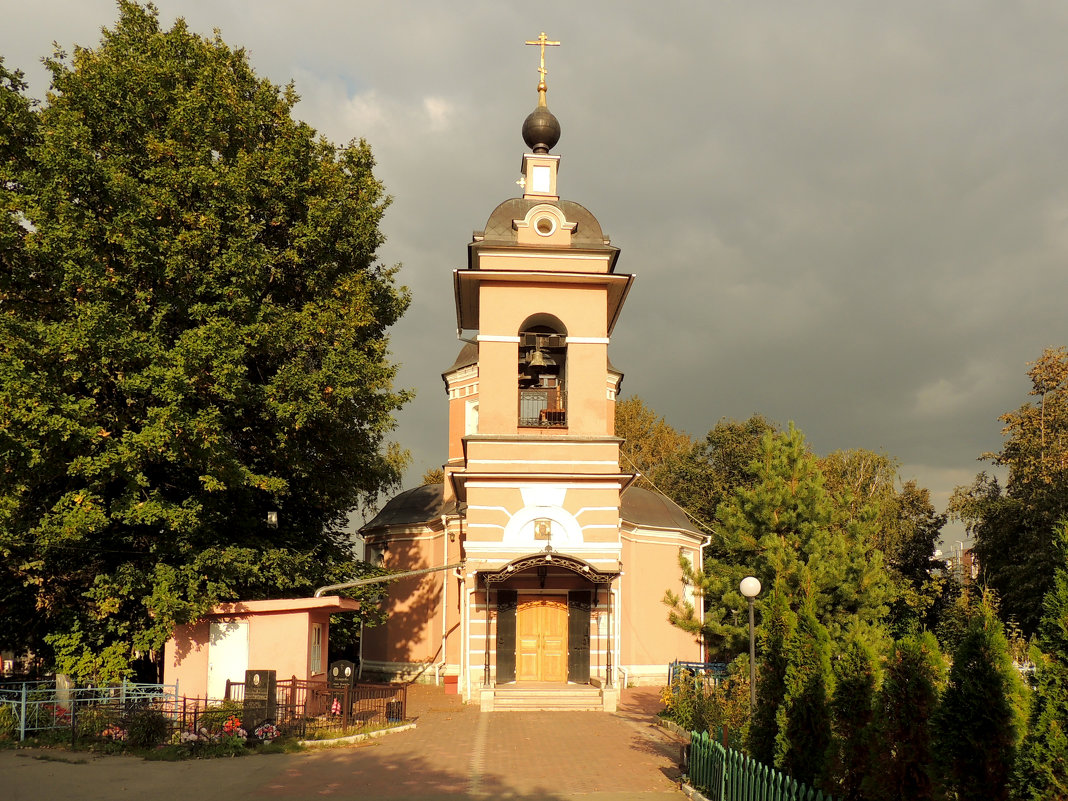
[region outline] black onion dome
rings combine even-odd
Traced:
[[[561,133],[560,121],[544,106],[540,105],[525,119],[522,128],[523,139],[532,152],[542,154],[548,153],[559,141]]]

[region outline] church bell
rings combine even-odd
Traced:
[[[544,351],[540,349],[535,349],[529,358],[527,366],[533,371],[547,371],[557,367],[556,362]]]

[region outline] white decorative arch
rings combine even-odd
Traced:
[[[525,506],[512,515],[504,530],[503,537],[504,544],[529,547],[533,550],[541,549],[547,544],[551,544],[555,548],[566,548],[570,546],[581,546],[584,542],[581,526],[575,517],[562,506],[566,492],[565,488],[545,486],[547,487],[528,487],[521,490]],[[535,539],[535,520],[546,519],[551,521],[551,533],[549,541]]]

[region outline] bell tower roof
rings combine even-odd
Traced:
[[[454,271],[458,330],[483,331],[487,325],[502,325],[507,312],[497,307],[491,324],[482,318],[483,294],[513,298],[522,286],[540,288],[524,297],[525,303],[539,292],[556,292],[555,297],[591,297],[601,291],[604,307],[590,313],[590,318],[604,316],[603,330],[594,335],[578,335],[607,343],[633,280],[633,275],[615,273],[619,249],[612,245],[594,214],[580,204],[560,198],[557,185],[560,156],[549,152],[560,138],[560,123],[546,106],[545,47],[560,45],[543,34],[526,45],[540,46],[538,105],[523,123],[523,138],[532,152],[523,153],[520,197],[506,200],[495,208],[482,231],[475,231],[468,249],[468,269]],[[493,333],[489,336],[514,337],[516,332]],[[576,337],[569,332],[573,344]]]
[[[593,214],[581,204],[568,200],[557,200],[546,203],[538,198],[510,198],[499,204],[489,216],[484,230],[476,232],[473,237],[475,242],[503,244],[518,244],[518,231],[516,220],[525,219],[531,210],[540,205],[550,205],[558,209],[566,220],[575,225],[570,237],[570,247],[603,249],[611,247],[609,239],[603,232],[599,222]]]

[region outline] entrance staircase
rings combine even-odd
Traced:
[[[567,684],[527,684],[498,686],[493,689],[492,711],[605,711],[605,700],[601,689],[587,685]]]

